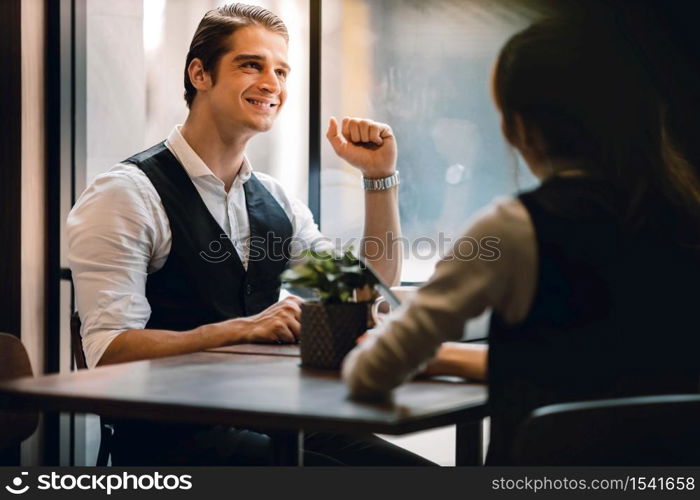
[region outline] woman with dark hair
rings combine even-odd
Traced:
[[[700,281],[700,176],[674,148],[664,126],[666,107],[655,88],[651,65],[622,34],[612,26],[558,20],[538,23],[512,37],[501,51],[493,73],[493,96],[501,115],[503,134],[542,183],[534,190],[497,202],[479,214],[467,232],[415,296],[347,357],[342,372],[353,396],[368,397],[386,393],[423,369],[427,374],[450,374],[488,381],[491,428],[488,464],[512,464],[511,449],[518,425],[537,407],[559,402],[645,394],[698,392],[699,371],[695,289]],[[488,309],[492,309],[489,347],[442,342],[461,340],[465,321]],[[474,259],[470,243],[487,237],[499,239],[497,259],[489,252]]]

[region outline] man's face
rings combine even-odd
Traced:
[[[216,73],[216,82],[208,93],[212,111],[219,122],[227,124],[237,131],[265,132],[271,128],[276,117],[286,100],[287,93],[286,80],[290,68],[287,62],[287,44],[282,36],[260,26],[250,26],[238,30],[230,37],[229,45],[232,49],[220,59]]]

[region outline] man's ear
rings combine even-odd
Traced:
[[[189,64],[187,69],[188,73],[188,76],[193,87],[199,91],[209,90],[212,86],[212,82],[210,73],[204,69],[201,59],[197,58],[193,58]]]

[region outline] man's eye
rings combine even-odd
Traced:
[[[286,78],[287,76],[287,72],[284,70],[277,70],[277,74],[282,78]]]
[[[249,62],[242,64],[242,67],[248,68],[261,69],[261,67],[258,63],[254,62]]]

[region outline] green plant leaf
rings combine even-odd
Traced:
[[[311,250],[303,251],[300,255],[303,262],[282,273],[281,277],[285,287],[314,289],[323,303],[343,303],[352,300],[354,290],[368,285],[373,286],[377,281],[352,253],[351,247],[339,255],[329,252],[318,252]]]

